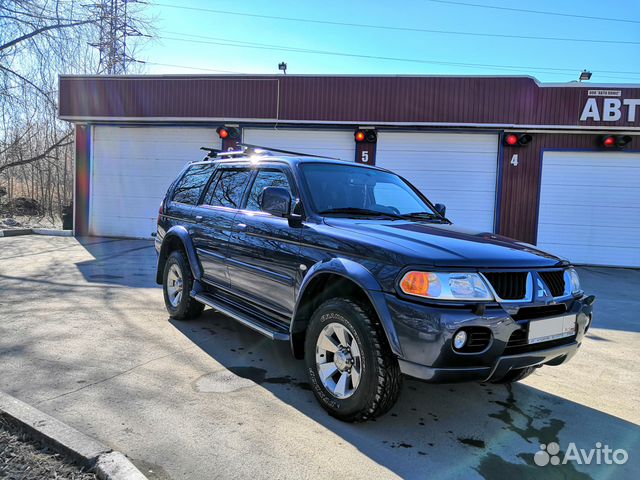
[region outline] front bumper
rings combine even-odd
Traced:
[[[404,374],[430,382],[445,383],[472,381],[486,381],[503,377],[511,370],[540,365],[559,365],[569,360],[577,351],[591,322],[593,297],[570,298],[555,304],[564,303],[566,307],[566,315],[576,315],[576,332],[574,336],[533,345],[525,344],[515,348],[510,341],[515,330],[528,329],[528,323],[544,316],[520,319],[514,306],[489,308],[481,315],[474,314],[470,308],[458,308],[431,306],[401,299],[394,295],[386,294],[386,303],[400,348],[399,361],[401,370]],[[452,339],[456,332],[463,327],[484,327],[491,330],[491,338],[486,348],[478,353],[459,353],[452,347]],[[532,308],[529,304],[523,308]]]
[[[574,355],[581,344],[575,341],[569,344],[538,351],[513,355],[499,356],[492,367],[435,368],[421,365],[400,359],[400,366],[402,373],[416,378],[435,383],[451,383],[469,381],[487,381],[504,377],[510,370],[542,365],[559,365],[567,361]]]

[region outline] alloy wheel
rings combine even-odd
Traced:
[[[325,326],[318,337],[316,347],[316,359],[317,371],[324,386],[334,397],[342,399],[347,398],[354,394],[361,380],[362,366],[362,360],[360,350],[354,337],[347,327],[339,323],[334,322]]]
[[[166,287],[167,291],[167,295],[172,306],[172,307],[177,308],[182,300],[183,290],[183,277],[181,269],[177,264],[173,264],[170,268],[167,277]]]

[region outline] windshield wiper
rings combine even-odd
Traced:
[[[321,211],[318,213],[322,215],[333,214],[344,214],[351,215],[368,216],[385,217],[397,219],[402,219],[405,217],[402,215],[374,210],[351,207],[345,207],[341,208],[334,208]]]
[[[422,219],[430,221],[442,222],[446,222],[450,223],[449,220],[444,217],[437,214],[423,211],[424,212],[414,212],[400,215],[402,218],[413,219],[413,218],[418,219]]]

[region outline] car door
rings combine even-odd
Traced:
[[[198,257],[202,266],[205,281],[216,286],[229,287],[229,278],[226,259],[229,238],[231,237],[233,223],[248,185],[252,176],[252,172],[246,168],[234,166],[219,166],[212,178],[200,204],[194,210],[194,218],[193,237]]]
[[[193,238],[196,228],[197,206],[202,195],[210,180],[211,176],[215,169],[215,164],[209,162],[207,163],[196,163],[189,166],[177,182],[176,182],[172,192],[172,196],[166,204],[164,211],[164,215],[168,222],[158,233],[163,236],[169,228],[176,226],[184,226]]]
[[[300,266],[300,228],[290,226],[288,219],[269,214],[260,210],[260,194],[267,187],[274,186],[289,189],[294,200],[298,196],[292,174],[287,166],[265,166],[257,170],[243,208],[236,215],[228,248],[228,267],[232,289],[243,298],[286,317],[292,314],[294,306],[294,287]]]

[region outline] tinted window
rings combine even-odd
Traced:
[[[260,210],[260,196],[264,189],[268,187],[279,187],[287,189],[291,194],[291,190],[289,182],[284,172],[275,170],[262,170],[258,172],[249,195],[246,207],[247,210],[258,211]]]
[[[196,165],[189,168],[182,178],[178,182],[174,190],[173,201],[193,205],[197,204],[201,194],[214,168],[212,164]]]
[[[251,173],[249,170],[235,169],[222,170],[210,187],[211,192],[206,195],[206,203],[213,206],[222,206],[232,208],[239,208],[241,203],[244,192],[250,179]]]
[[[315,208],[319,213],[337,209],[364,209],[382,213],[405,214],[419,212],[433,213],[433,211],[414,191],[403,179],[392,173],[378,170],[347,165],[331,164],[308,164],[303,166],[302,171]]]

